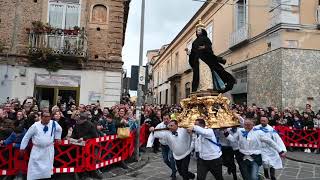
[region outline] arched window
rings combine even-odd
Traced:
[[[107,24],[108,22],[108,12],[107,8],[103,5],[95,5],[92,10],[92,14],[91,21],[92,23],[103,24]]]

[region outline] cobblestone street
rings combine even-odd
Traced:
[[[149,163],[141,169],[121,176],[111,178],[117,180],[166,180],[170,179],[170,172],[169,170],[162,161],[162,159],[159,152],[157,155],[152,153],[148,153],[149,159],[150,157]],[[286,159],[284,162],[284,169],[277,171],[277,176],[279,180],[296,180],[300,179],[307,180],[320,180],[320,166],[312,164],[298,162]],[[196,172],[196,163],[194,159],[190,162],[190,168],[192,172]],[[228,175],[224,167],[224,176],[225,180],[232,180],[232,176]],[[209,173],[207,177],[208,180],[214,179],[210,173]],[[181,176],[178,176],[177,180],[181,180]],[[240,174],[237,175],[240,177]]]

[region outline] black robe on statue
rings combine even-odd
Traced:
[[[192,47],[191,52],[189,56],[189,63],[193,70],[192,92],[193,92],[197,91],[199,84],[199,59],[200,59],[204,62],[210,67],[213,79],[213,86],[216,91],[217,89],[219,93],[224,93],[230,90],[232,90],[233,86],[236,82],[235,78],[229,73],[228,72],[224,70],[223,66],[221,64],[225,64],[225,60],[221,57],[219,57],[215,56],[212,50],[212,44],[210,40],[207,36],[207,32],[203,29],[201,35],[197,35],[197,36],[196,40],[192,43]],[[216,87],[214,81],[215,73],[220,77],[225,85],[225,89],[220,89]]]

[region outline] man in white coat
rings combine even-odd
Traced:
[[[278,169],[283,169],[282,160],[277,151],[269,146],[265,143],[263,141],[262,146],[262,158],[264,170],[265,177],[269,179],[269,176],[272,180],[276,180],[275,174],[275,170]],[[268,118],[264,116],[263,115],[260,119],[260,125],[255,126],[255,129],[260,130],[267,136],[273,140],[281,149],[282,151],[287,152],[286,148],[281,138],[277,132],[269,125],[268,124]],[[270,177],[269,175],[269,169],[270,170]]]
[[[176,173],[177,171],[174,157],[172,151],[169,146],[168,146],[166,141],[160,138],[159,141],[161,145],[162,152],[162,156],[165,163],[172,171],[171,178],[171,180],[176,180]],[[155,127],[150,127],[150,132],[154,132],[157,129],[166,129],[167,127],[170,122],[170,118],[169,114],[163,114],[162,119],[164,120],[154,128]],[[161,134],[159,135],[160,137],[162,133],[166,133],[166,131],[159,131],[158,134]]]
[[[169,146],[173,153],[173,156],[176,161],[177,170],[184,180],[194,179],[195,177],[194,173],[189,172],[190,154],[192,150],[193,149],[191,145],[192,139],[192,134],[188,133],[187,129],[183,128],[178,128],[178,124],[176,120],[171,120],[167,127],[169,128],[169,131],[162,132],[160,131],[155,131],[154,133],[154,137],[157,138],[164,140],[168,146]]]
[[[239,150],[242,156],[243,162],[242,160],[241,165],[243,172],[243,178],[246,180],[258,180],[259,178],[258,174],[259,168],[262,164],[262,144],[263,142],[272,148],[282,156],[286,154],[272,139],[265,135],[265,133],[259,130],[253,128],[254,123],[252,119],[246,119],[244,123],[244,128],[240,128],[234,135],[229,134],[228,131],[225,131],[225,135],[227,139],[233,142],[239,141]]]
[[[50,113],[44,111],[41,118],[41,121],[35,122],[28,130],[23,139],[21,143],[20,150],[20,154],[23,155],[26,148],[30,139],[32,139],[32,144],[33,144],[28,165],[27,180],[31,180],[51,178],[53,170],[54,154],[54,140],[60,141],[61,137],[62,129],[60,125],[56,122],[51,119]]]
[[[188,130],[190,133],[194,132],[198,136],[195,143],[197,147],[197,151],[199,154],[197,161],[197,180],[205,180],[207,176],[207,173],[210,171],[215,178],[217,180],[223,180],[222,169],[222,164],[223,164],[221,156],[222,154],[221,148],[221,144],[218,141],[213,130],[214,129],[210,129],[206,128],[206,124],[204,120],[202,119],[197,119],[194,126],[189,128]]]

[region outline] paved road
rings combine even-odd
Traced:
[[[147,155],[150,159],[149,163],[141,169],[134,172],[129,173],[125,175],[111,178],[114,180],[169,180],[170,171],[169,170],[162,161],[159,153],[156,155],[152,153],[148,153]],[[277,171],[277,175],[279,180],[320,180],[320,165],[318,165],[303,163],[290,160],[284,160],[284,169]],[[192,172],[196,172],[196,163],[193,159],[190,164],[190,168]],[[232,177],[226,173],[226,168],[224,168],[224,176],[225,180],[232,180]],[[209,173],[207,179],[210,180],[215,179]],[[176,179],[181,180],[181,176]],[[320,158],[320,155],[317,157]]]

